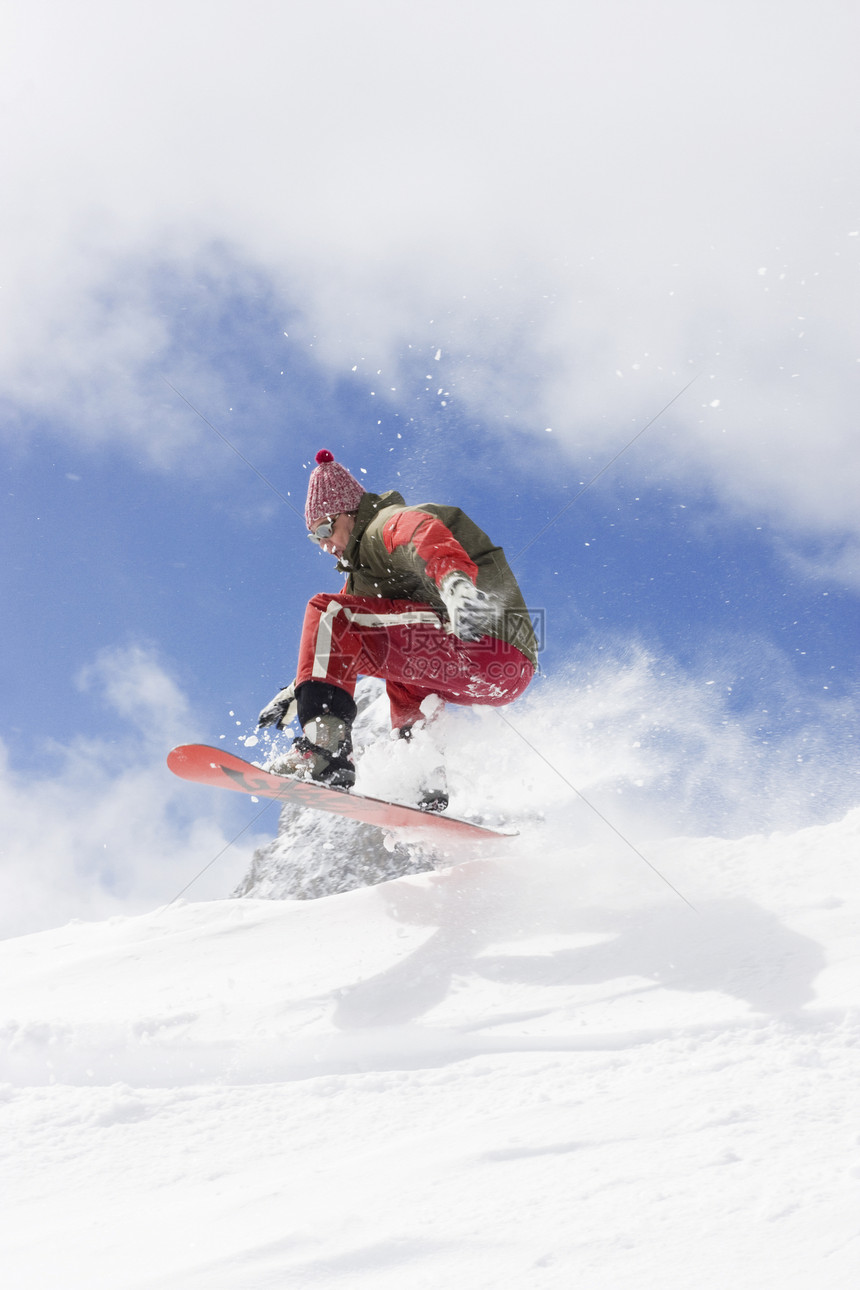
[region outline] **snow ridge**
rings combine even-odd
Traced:
[[[79,1290],[238,1290],[253,1286],[391,1289],[410,1283],[516,1290],[659,1286],[687,1290],[693,1265],[697,1288],[767,1290],[847,1290],[855,1285],[860,1237],[860,1126],[857,1121],[859,810],[838,823],[766,838],[678,839],[659,845],[654,858],[695,899],[696,914],[618,851],[566,846],[550,831],[531,855],[482,859],[312,901],[235,900],[174,906],[140,917],[76,925],[0,943],[4,1002],[0,1031],[0,1104],[5,1226],[0,1251],[9,1284]]]

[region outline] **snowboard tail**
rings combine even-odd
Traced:
[[[193,744],[176,747],[167,756],[167,767],[179,777],[190,781],[273,799],[343,816],[387,830],[412,830],[429,838],[498,839],[516,836],[515,832],[496,829],[451,816],[424,811],[416,807],[359,794],[352,791],[272,773],[225,750],[204,745]]]

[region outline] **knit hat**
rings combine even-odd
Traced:
[[[330,450],[322,449],[316,455],[317,468],[310,475],[305,513],[306,522],[309,529],[313,521],[328,515],[332,516],[356,510],[366,490],[350,473],[345,467],[336,462]]]

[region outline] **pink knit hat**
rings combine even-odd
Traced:
[[[336,462],[330,450],[322,449],[316,455],[317,468],[310,475],[305,513],[306,522],[309,530],[313,521],[328,515],[332,516],[356,510],[366,490],[350,473],[345,467]]]

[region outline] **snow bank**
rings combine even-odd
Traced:
[[[860,1246],[860,1142],[856,1120],[860,886],[856,872],[860,813],[788,836],[666,841],[650,857],[696,908],[691,909],[628,851],[554,844],[520,856],[477,861],[311,902],[225,901],[67,927],[0,944],[4,992],[0,1070],[6,1193],[2,1261],[9,1284],[93,1290],[374,1286],[623,1287],[854,1287]]]

